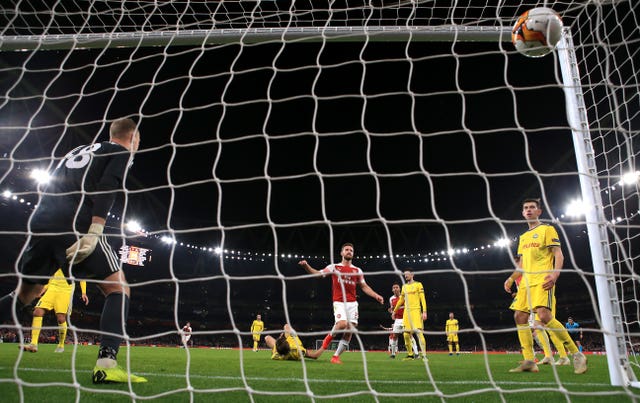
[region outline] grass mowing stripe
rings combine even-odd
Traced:
[[[120,363],[124,368],[129,361],[133,373],[147,377],[149,383],[95,385],[90,381],[98,350],[96,346],[69,346],[64,354],[54,354],[55,345],[42,344],[37,353],[21,353],[14,343],[2,343],[0,347],[0,400],[16,402],[63,401],[118,402],[133,400],[157,403],[194,401],[280,403],[286,398],[287,403],[342,400],[346,397],[350,403],[373,402],[438,401],[444,395],[446,400],[483,403],[500,401],[503,396],[509,403],[536,400],[547,402],[561,401],[607,403],[640,400],[640,391],[610,386],[605,356],[589,356],[590,369],[585,375],[575,375],[571,366],[555,367],[541,366],[539,373],[512,374],[508,372],[522,358],[513,354],[469,354],[451,357],[445,354],[430,353],[428,369],[436,382],[430,383],[424,361],[392,360],[383,352],[348,352],[342,355],[344,365],[332,365],[328,353],[316,361],[294,362],[270,361],[270,351],[264,350],[254,353],[236,350],[194,349],[187,350],[171,347],[122,346],[120,350]],[[15,369],[19,379],[14,379]]]
[[[523,381],[495,381],[499,385],[526,385],[549,386],[560,386],[555,382]],[[298,382],[304,382],[303,378],[278,378],[247,376],[243,378],[250,381]],[[369,378],[369,383],[388,384],[423,384],[427,381],[421,380],[414,381],[406,380],[373,379]],[[324,383],[328,382],[341,383],[366,384],[365,380],[345,380],[308,378],[306,382],[313,383]],[[487,381],[440,381],[436,380],[436,384],[455,385],[484,385],[491,386],[491,383]],[[144,372],[136,372],[137,375],[148,377],[185,378],[185,374],[179,373],[172,374],[166,373]],[[220,380],[242,380],[242,377],[234,376],[217,376],[190,374],[189,378]],[[19,371],[32,372],[43,372],[58,373],[62,372],[71,373],[71,370],[56,370],[50,369],[21,367]],[[580,386],[603,387],[609,386],[609,384],[603,383],[590,383],[586,385],[582,383],[568,382],[562,382],[562,385],[569,386]],[[76,370],[75,373],[82,373],[91,374],[92,370]],[[7,367],[0,367],[0,371],[4,370],[13,369]],[[0,379],[0,382],[7,381],[6,379]]]

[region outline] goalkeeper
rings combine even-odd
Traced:
[[[102,335],[98,357],[92,378],[94,383],[121,382],[146,382],[145,378],[129,374],[117,364],[116,359],[128,314],[130,291],[116,255],[108,244],[103,232],[106,219],[118,193],[124,193],[123,181],[133,155],[138,150],[140,135],[136,124],[132,119],[124,118],[113,121],[110,126],[110,140],[78,147],[67,154],[60,162],[54,171],[50,182],[41,194],[40,200],[29,222],[29,230],[32,234],[17,267],[24,277],[16,290],[0,299],[0,323],[15,316],[12,309],[14,302],[19,311],[39,295],[48,279],[60,266],[65,277],[75,276],[82,279],[86,278],[102,280],[97,284],[106,297],[99,324]]]
[[[265,338],[265,342],[272,351],[271,360],[289,360],[300,361],[302,357],[313,359],[317,359],[326,349],[321,347],[321,348],[315,351],[309,351],[305,349],[301,341],[293,329],[288,323],[284,327],[284,332],[276,339],[268,335]]]

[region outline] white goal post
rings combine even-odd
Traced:
[[[564,28],[562,39],[552,57],[557,58],[561,73],[562,89],[565,95],[566,114],[572,134],[582,199],[587,206],[585,217],[597,294],[596,324],[604,339],[611,385],[640,387],[634,371],[638,369],[638,347],[633,344],[640,336],[638,309],[640,303],[630,291],[640,284],[637,265],[640,258],[634,245],[637,241],[637,223],[625,224],[624,219],[637,218],[638,184],[627,194],[617,199],[608,192],[611,183],[617,183],[616,175],[637,170],[638,147],[630,139],[638,134],[638,96],[624,94],[628,108],[610,102],[610,109],[601,113],[598,109],[606,107],[600,104],[594,89],[607,80],[607,76],[590,81],[589,64],[580,58],[587,52],[589,57],[598,52],[597,45],[591,49],[574,42],[573,26]],[[462,23],[446,23],[446,17],[435,26],[402,24],[412,17],[402,17],[396,26],[383,19],[376,24],[369,23],[377,17],[371,15],[364,17],[361,25],[349,25],[346,17],[344,24],[331,24],[329,20],[303,20],[311,23],[297,24],[292,22],[295,8],[278,10],[274,18],[282,16],[282,22],[253,27],[250,23],[243,27],[239,15],[223,28],[217,28],[215,21],[178,24],[184,16],[178,8],[183,2],[177,2],[178,6],[166,26],[159,30],[157,21],[146,23],[143,6],[130,25],[117,21],[96,29],[74,28],[61,23],[55,17],[28,32],[21,21],[43,18],[39,13],[29,14],[22,20],[19,13],[6,12],[4,29],[0,29],[0,57],[7,52],[34,52],[50,50],[103,49],[185,46],[203,48],[226,44],[242,45],[287,42],[438,42],[451,43],[460,42],[501,43],[500,48],[510,51],[511,29],[498,15],[482,17],[482,22],[493,19],[491,23],[474,25],[471,17]],[[624,67],[621,86],[630,91],[639,91],[640,66]],[[412,10],[427,2],[415,1],[394,1],[395,8]],[[614,143],[603,135],[594,140],[600,131],[622,132],[623,139]],[[242,17],[252,19],[262,0],[253,2]],[[600,14],[609,2],[591,2]],[[592,43],[606,43],[594,35],[584,38]],[[610,159],[608,147],[616,147],[617,160]],[[13,149],[2,158],[10,165]],[[167,4],[161,3],[152,17],[156,17]],[[580,9],[580,5],[570,2],[569,11]],[[0,171],[0,184],[10,174]],[[216,7],[209,16],[214,19],[219,11]],[[625,216],[620,220],[615,220],[621,210]],[[601,22],[614,17],[606,13]],[[529,2],[523,6],[536,6],[538,2]],[[629,59],[637,58],[637,49]],[[522,4],[512,8],[522,10]],[[637,35],[629,41],[639,41]],[[63,7],[60,1],[54,7]],[[1,94],[8,100],[10,94]],[[615,93],[611,99],[620,99]],[[224,7],[222,0],[217,7]],[[29,119],[30,125],[36,116]],[[581,20],[574,16],[573,21]]]

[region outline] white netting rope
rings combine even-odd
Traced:
[[[199,47],[174,51],[170,42],[152,50],[137,46],[127,54],[113,57],[106,47],[90,57],[87,66],[74,66],[76,54],[72,48],[60,59],[56,67],[35,68],[38,51],[30,52],[21,63],[1,70],[16,75],[15,81],[2,89],[5,95],[0,112],[20,101],[37,103],[25,124],[6,124],[7,131],[24,132],[11,146],[0,182],[7,183],[18,165],[41,161],[53,167],[65,137],[84,127],[100,127],[117,110],[123,95],[141,90],[139,108],[127,113],[139,115],[143,123],[176,114],[168,142],[144,149],[139,157],[169,149],[166,170],[167,183],[128,191],[124,212],[131,197],[168,189],[170,195],[164,229],[154,230],[154,235],[167,234],[176,238],[212,231],[220,234],[220,245],[230,244],[237,231],[266,226],[273,240],[274,274],[236,276],[221,253],[218,258],[221,275],[204,275],[196,279],[183,279],[175,257],[178,245],[171,246],[169,257],[170,279],[147,280],[132,284],[132,290],[169,281],[174,284],[173,320],[180,329],[179,300],[182,286],[221,279],[226,283],[226,308],[238,346],[248,335],[234,313],[233,283],[251,280],[277,280],[281,287],[285,321],[296,323],[288,307],[290,281],[302,280],[305,276],[290,276],[277,258],[283,253],[281,231],[314,225],[326,227],[321,249],[334,256],[344,227],[374,224],[382,227],[384,253],[391,257],[388,263],[396,275],[408,264],[397,257],[395,227],[404,224],[438,226],[444,233],[443,249],[456,249],[452,233],[458,225],[491,222],[506,236],[511,232],[502,223],[509,221],[495,207],[493,180],[520,174],[534,175],[547,205],[553,205],[546,192],[548,178],[575,175],[575,171],[541,172],[540,164],[530,156],[527,132],[554,130],[553,126],[528,130],[520,120],[516,90],[506,70],[510,60],[502,47],[505,63],[502,86],[510,93],[515,125],[481,130],[466,123],[473,107],[473,97],[494,88],[465,89],[465,74],[458,72],[465,60],[479,54],[459,53],[454,42],[448,55],[414,56],[411,28],[416,20],[427,19],[421,7],[430,2],[399,2],[388,8],[367,7],[355,26],[383,26],[387,19],[376,19],[390,10],[396,21],[404,21],[409,40],[399,45],[404,54],[378,61],[368,56],[373,37],[365,36],[354,59],[339,64],[322,60],[333,51],[321,28],[313,64],[316,70],[308,95],[279,98],[277,94],[280,77],[308,67],[280,68],[279,62],[298,41],[287,42],[286,32],[306,25],[327,28],[354,22],[353,14],[362,11],[357,3],[325,11],[326,19],[307,18],[311,15],[290,3],[289,8],[264,11],[262,7],[279,7],[276,2],[219,2],[214,5],[180,2],[141,3],[123,10],[121,2],[93,2],[89,13],[78,4],[55,3],[53,15],[27,8],[29,2],[19,1],[14,9],[5,8],[3,35],[112,34],[140,30],[151,32],[178,29],[205,29],[222,25],[240,29],[236,43],[218,46],[202,41]],[[589,106],[590,121],[601,152],[597,156],[603,189],[612,189],[625,169],[634,167],[638,149],[632,139],[637,129],[638,79],[634,60],[637,53],[637,30],[621,34],[629,43],[606,37],[595,24],[616,17],[615,27],[624,28],[615,10],[629,4],[595,7],[596,13],[586,16],[591,9],[572,2],[553,2],[573,14],[577,36],[579,59],[586,61],[582,79]],[[606,217],[616,221],[611,226],[615,263],[629,349],[635,355],[637,348],[639,307],[637,291],[639,279],[634,264],[637,259],[637,214],[638,188],[622,188],[622,194],[607,190]],[[272,212],[280,202],[275,195],[278,182],[311,177],[319,182],[320,216],[309,220],[284,223]],[[479,217],[449,218],[436,200],[441,181],[468,176],[482,181],[488,213]],[[388,218],[385,209],[385,181],[406,179],[419,175],[427,184],[432,218]],[[525,168],[511,173],[491,173],[481,167],[480,134],[503,133],[520,136],[523,144]],[[471,146],[472,164],[461,172],[438,172],[425,165],[425,141],[458,131],[464,133]],[[332,181],[350,177],[373,182],[374,217],[333,218]],[[249,223],[234,223],[224,217],[226,188],[266,180],[264,216]],[[176,198],[182,189],[214,184],[217,194],[215,219],[201,225],[175,226],[173,212],[181,208]],[[313,168],[299,174],[271,175],[269,166],[277,157],[270,147],[283,138],[295,139],[313,135]],[[416,135],[419,165],[416,169],[391,173],[377,169],[375,145],[382,138]],[[363,133],[366,164],[350,172],[327,173],[322,150],[327,139]],[[425,131],[424,123],[417,119],[420,100],[440,95],[460,97],[460,129]],[[452,58],[456,67],[455,88],[428,95],[411,87],[413,78],[419,75],[417,63],[439,58]],[[516,11],[540,4],[534,1],[490,11],[472,7],[451,10],[433,21],[465,25],[508,26]],[[371,130],[370,115],[378,99],[396,94],[410,97],[409,128],[387,132]],[[250,140],[265,141],[263,172],[228,178],[223,149]],[[270,134],[272,119],[282,119],[275,110],[284,102],[299,100],[314,103],[310,130],[278,136]],[[322,118],[324,103],[338,98],[356,98],[362,102],[359,127],[327,133]],[[174,158],[184,150],[212,146],[216,152],[210,176],[174,181]],[[374,94],[367,91],[367,77],[377,64],[408,64],[407,88]],[[322,87],[325,73],[346,65],[362,68],[357,92],[327,96]],[[221,108],[214,138],[181,143],[185,122],[197,112]],[[276,45],[269,63],[248,67],[245,58],[256,57],[254,51],[261,46],[244,41],[251,28],[284,28],[279,39],[270,39],[264,46]],[[228,122],[237,119],[236,110],[266,102],[267,110],[258,132],[229,137]],[[39,131],[61,129],[62,133],[42,158],[24,157],[19,152]],[[247,76],[267,72],[265,97],[257,99],[241,99],[233,88]],[[224,81],[221,99],[210,98],[192,105],[189,92],[215,78]],[[155,110],[156,88],[167,88],[186,79],[188,83],[180,90],[177,104]],[[38,119],[51,101],[72,101],[60,122],[40,123]],[[200,65],[211,62],[207,55],[227,49],[228,69],[202,77]],[[467,279],[482,272],[465,273],[465,265],[452,262],[450,268],[417,270],[418,274],[434,273],[455,274],[467,292],[470,288]],[[484,334],[490,334],[475,317],[469,292],[464,293],[466,312],[484,350],[490,348]],[[83,110],[85,100],[106,95],[107,103],[95,117],[79,121],[75,116]],[[56,95],[68,73],[90,69],[78,91]],[[160,60],[148,81],[136,82],[127,76],[135,66],[156,59]],[[48,83],[30,95],[15,94],[17,88],[35,74],[48,75]],[[571,265],[566,271],[577,273],[594,302],[596,298],[580,262],[576,260],[572,246],[567,242]],[[92,90],[104,69],[118,69],[112,85]],[[184,76],[169,76],[182,57],[188,59],[189,67]],[[443,397],[438,384],[425,365],[433,391],[424,394]],[[489,388],[501,392],[484,357]],[[369,333],[365,330],[352,343],[365,350]],[[364,359],[367,393],[377,395]],[[151,335],[129,337],[128,342],[169,335],[171,330]],[[561,86],[561,82],[533,84],[528,89]],[[224,335],[228,330],[204,330],[200,335]],[[312,386],[303,365],[306,392],[311,395]],[[568,224],[560,226],[562,239],[569,239]],[[367,278],[386,277],[390,272],[373,272]],[[244,369],[241,363],[244,387],[251,391]],[[298,332],[304,336],[319,336],[322,332]],[[566,392],[556,374],[558,391]],[[24,191],[19,196],[32,196],[34,192]],[[584,33],[596,33],[596,39]]]

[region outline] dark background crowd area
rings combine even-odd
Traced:
[[[266,327],[265,334],[277,335],[285,323],[291,323],[301,335],[307,347],[314,348],[315,340],[322,339],[333,323],[330,278],[310,278],[297,264],[301,257],[295,255],[273,258],[266,254],[235,251],[233,260],[230,252],[222,256],[207,250],[166,245],[157,238],[136,239],[137,244],[152,249],[152,259],[143,267],[122,265],[131,286],[131,301],[127,330],[131,343],[145,345],[180,345],[179,330],[190,320],[194,333],[193,342],[195,346],[224,347],[251,346],[250,326],[256,314],[261,314]],[[428,310],[425,328],[429,351],[447,349],[444,328],[449,312],[453,312],[460,323],[461,349],[467,351],[493,351],[518,350],[518,344],[512,314],[508,308],[513,298],[503,290],[503,283],[512,268],[509,249],[488,248],[483,250],[454,255],[453,259],[425,262],[417,256],[406,255],[395,258],[369,255],[356,257],[354,263],[365,271],[367,283],[385,298],[384,307],[358,290],[360,317],[359,329],[364,348],[370,350],[387,350],[388,333],[379,326],[391,327],[392,320],[387,310],[393,282],[402,283],[401,271],[410,266],[425,288]],[[595,292],[590,275],[566,268],[557,284],[557,318],[564,323],[570,315],[584,327],[584,344],[587,350],[602,351],[603,343],[590,294]],[[104,300],[94,281],[88,281],[89,306],[82,304],[78,287],[75,292],[70,323],[78,333],[69,332],[69,339],[85,343],[98,342],[99,319]],[[21,250],[20,239],[4,237],[3,248],[5,252],[0,287],[3,294],[17,285],[14,256]],[[330,257],[308,257],[311,265],[319,269],[331,262]],[[50,313],[43,324],[52,327],[43,332],[44,342],[49,331],[55,337],[55,318]],[[11,341],[15,328],[2,327],[4,341]],[[30,326],[31,316],[27,313],[22,318],[22,326]],[[351,348],[357,348],[359,342],[354,338]]]

